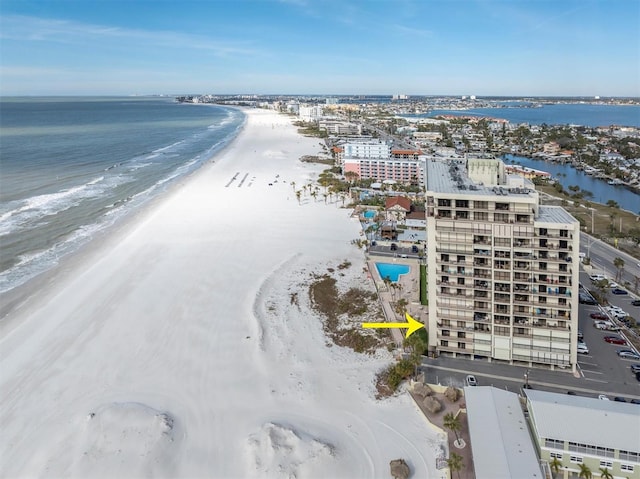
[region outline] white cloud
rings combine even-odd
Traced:
[[[223,40],[197,35],[193,35],[171,31],[154,31],[113,27],[101,25],[74,22],[66,20],[48,19],[28,16],[12,15],[7,15],[2,18],[0,38],[4,40],[31,41],[41,41],[53,43],[73,43],[81,45],[91,42],[117,41],[138,46],[142,45],[197,50],[204,50],[217,56],[240,55],[255,56],[263,53],[246,41]]]

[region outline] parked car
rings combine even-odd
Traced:
[[[397,244],[395,243],[391,243],[390,248],[391,251],[393,251],[397,250]]]
[[[636,306],[640,306],[640,299],[636,299],[636,300],[631,301],[631,305]]]
[[[625,312],[621,310],[617,311],[615,311],[611,313],[613,317],[619,320],[622,320],[628,316],[629,315]]]
[[[634,398],[629,401],[629,402],[633,404],[640,404],[640,399],[636,399]],[[639,380],[640,382],[640,379]]]
[[[418,246],[414,245],[412,245],[412,252],[414,253],[418,253],[419,251],[419,250]]]
[[[621,337],[617,336],[605,336],[604,339],[607,343],[621,345],[626,345],[627,343],[625,339]]]
[[[589,354],[589,350],[585,343],[579,343],[577,346],[577,353],[582,354]]]
[[[633,374],[640,372],[640,364],[631,364],[630,367],[631,370]]]
[[[631,350],[618,350],[617,353],[619,357],[623,359],[640,360],[640,355]]]
[[[595,313],[591,313],[590,316],[592,319],[605,320],[609,319],[607,315],[601,312],[593,312]]]
[[[640,372],[638,372],[637,374],[636,372],[636,376],[635,374],[637,381],[639,381],[640,383]]]
[[[590,295],[585,293],[580,293],[579,296],[579,303],[584,304],[592,305],[596,305],[597,303],[595,299]]]
[[[617,396],[612,400],[619,402],[627,402],[625,398]]]
[[[466,378],[466,382],[467,386],[477,386],[477,381],[474,375],[467,375]]]
[[[596,329],[605,330],[611,330],[615,328],[614,324],[610,321],[594,321],[593,325]]]
[[[589,276],[592,282],[596,282],[599,281],[606,279],[604,275],[600,274],[595,274]]]
[[[598,399],[608,401],[610,400],[608,396],[604,394],[600,394],[598,397]]]
[[[611,292],[616,295],[626,295],[629,293],[625,290],[620,288],[613,288]]]
[[[577,335],[578,340],[581,342],[583,341],[584,337],[582,330],[578,330]]]

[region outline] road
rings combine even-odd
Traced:
[[[583,232],[580,237],[580,251],[584,253],[590,258],[594,273],[601,273],[610,278],[615,278],[617,270],[613,264],[614,258],[619,257],[624,260],[624,266],[621,284],[627,282],[633,287],[635,284],[635,277],[640,277],[640,260],[601,241]]]

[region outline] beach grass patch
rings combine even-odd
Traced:
[[[380,330],[364,330],[361,326],[361,322],[378,321],[383,317],[376,292],[356,287],[352,287],[341,293],[338,287],[338,281],[328,273],[318,276],[314,276],[309,288],[309,294],[311,306],[323,319],[323,330],[332,343],[341,346],[350,348],[359,353],[372,353],[380,347],[384,347],[389,340],[389,334],[381,334]],[[347,262],[341,263],[344,269]]]

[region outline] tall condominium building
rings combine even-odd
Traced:
[[[426,167],[427,260],[429,311],[429,346],[432,351],[472,359],[500,360],[514,364],[539,365],[575,369],[577,360],[579,244],[579,222],[561,207],[540,205],[538,194],[530,181],[520,176],[506,174],[503,161],[495,159],[456,159],[452,160],[428,160]]]

